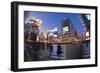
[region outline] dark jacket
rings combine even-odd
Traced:
[[[61,54],[62,53],[61,49],[62,49],[59,43],[57,51],[57,55]]]

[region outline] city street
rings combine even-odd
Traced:
[[[25,54],[24,53],[25,57],[24,60],[27,61],[39,61],[52,60],[59,60],[64,59],[64,54],[63,53],[58,56],[57,53],[57,46],[56,48],[55,44],[51,53],[49,48],[39,48],[41,49],[37,48],[37,50],[34,50],[34,48],[32,49],[33,48],[27,49],[27,48],[24,50]]]

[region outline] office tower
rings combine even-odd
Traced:
[[[90,18],[89,20],[90,16],[88,13],[88,15],[86,14],[82,14],[80,15],[80,19],[84,32],[85,39],[86,37],[90,37]]]
[[[69,32],[67,31],[72,31],[74,28],[74,26],[70,19],[66,18],[64,18],[61,23],[62,28],[62,32],[65,33]]]
[[[62,32],[60,37],[62,42],[66,41],[64,42],[70,42],[76,38],[76,35],[74,25],[70,19],[68,18],[64,18],[61,22],[61,30]]]
[[[85,14],[81,14],[80,16],[80,20],[84,31],[83,30],[84,35],[83,33],[85,39],[89,39],[88,38],[90,39],[90,15],[88,14],[89,15]],[[84,43],[83,54],[83,56],[81,57],[86,58],[90,58],[90,41],[88,41]]]

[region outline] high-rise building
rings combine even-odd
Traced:
[[[25,22],[24,29],[28,30],[28,32],[26,33],[30,34],[28,37],[28,39],[32,40],[33,39],[35,41],[37,41],[39,32],[39,27],[41,26],[42,22],[41,20],[34,17],[35,16],[30,16],[30,18],[29,16]],[[26,14],[27,14],[27,13],[26,12]]]
[[[90,37],[90,15],[88,14],[89,15],[85,14],[81,14],[80,16],[80,20],[84,31],[85,37]]]
[[[75,30],[74,25],[70,19],[68,18],[64,18],[61,22],[61,29],[62,33],[67,35],[68,36],[75,36]]]
[[[61,23],[62,27],[62,31],[65,32],[66,32],[70,31],[74,29],[74,26],[70,19],[66,18],[64,18]]]
[[[89,15],[85,14],[81,14],[80,16],[80,20],[84,31],[84,38],[87,39],[87,38],[90,39],[90,15],[88,14]],[[83,53],[82,58],[90,58],[90,41],[88,41],[84,43],[83,49]]]

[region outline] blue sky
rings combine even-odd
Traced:
[[[29,11],[30,13],[29,12],[29,17],[32,16],[33,16],[38,19],[42,20],[42,24],[40,30],[42,32],[47,32],[45,31],[55,28],[53,27],[57,27],[58,28],[58,32],[62,31],[61,30],[61,20],[63,20],[65,18],[69,18],[72,22],[74,25],[75,29],[77,29],[81,34],[83,31],[83,30],[80,20],[79,16],[81,15],[77,13],[65,13],[51,12],[41,12],[33,11]]]

